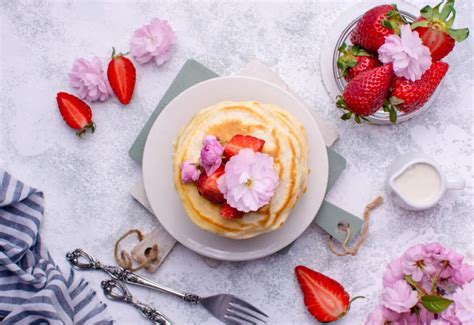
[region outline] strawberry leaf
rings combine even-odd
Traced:
[[[363,48],[357,45],[353,45],[352,47],[351,45],[350,51],[351,51],[353,55],[358,56],[373,56]]]
[[[431,295],[426,295],[421,298],[421,302],[424,307],[429,311],[433,313],[440,313],[447,309],[453,302],[452,300],[443,297]]]
[[[402,104],[404,101],[404,100],[399,98],[395,96],[391,96],[389,100],[390,104],[395,105],[395,106],[398,105]]]
[[[397,121],[397,113],[395,109],[393,107],[389,112],[389,119],[392,124],[395,124]]]
[[[346,43],[342,43],[340,47],[337,49],[342,53],[346,53],[346,47],[347,47]]]
[[[469,29],[467,28],[459,29],[455,29],[449,28],[448,30],[448,34],[454,39],[458,42],[461,42],[465,40],[469,35]]]
[[[456,11],[454,7],[452,9],[452,15],[450,19],[446,21],[446,24],[447,28],[451,28],[454,22],[456,15]]]
[[[346,112],[348,113],[344,113],[341,117],[341,119],[345,121],[350,119],[352,115],[352,112]]]
[[[439,10],[441,5],[443,2],[441,2],[437,4],[433,9],[433,15],[435,18],[439,18],[439,14],[440,14]]]
[[[347,109],[346,103],[345,102],[343,98],[340,95],[336,97],[336,105],[338,108]]]
[[[362,123],[361,122],[361,120],[360,115],[355,114],[354,117],[355,122],[358,124]]]
[[[448,1],[443,8],[440,14],[440,16],[439,18],[444,21],[447,19],[451,12],[453,8],[453,2],[452,2],[448,0]]]
[[[393,22],[388,19],[383,19],[382,24],[384,27],[394,30],[398,29],[397,28],[397,27]]]
[[[420,10],[420,15],[424,18],[428,20],[430,20],[433,16],[433,8],[428,5],[424,7]]]
[[[341,76],[343,77],[347,74],[347,70],[352,67],[355,67],[357,64],[357,59],[352,55],[345,55],[338,58],[337,63],[338,68],[341,70]]]
[[[427,20],[423,20],[421,21],[413,22],[410,26],[412,30],[413,30],[419,27],[428,27],[429,23],[429,21]]]
[[[394,10],[390,10],[392,11],[387,12],[386,16],[389,18],[392,18],[397,16],[398,15],[398,11]]]

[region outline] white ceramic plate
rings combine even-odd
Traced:
[[[220,260],[239,261],[255,259],[269,255],[285,247],[298,238],[311,223],[320,207],[326,191],[328,176],[328,161],[326,147],[317,125],[310,113],[295,97],[286,91],[268,82],[248,77],[222,77],[205,81],[186,90],[173,100],[161,113],[155,122],[150,132],[144,149],[143,168],[144,185],[148,200],[156,216],[165,229],[179,242],[197,253]],[[302,121],[307,131],[310,147],[310,165],[311,171],[308,181],[308,190],[293,209],[286,223],[280,229],[248,239],[240,240],[229,239],[200,229],[187,216],[174,186],[172,161],[173,143],[181,127],[188,123],[192,116],[202,109],[224,100],[243,101],[253,100],[277,105],[287,110]]]

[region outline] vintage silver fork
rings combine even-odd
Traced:
[[[149,305],[143,303],[137,300],[132,296],[130,292],[123,283],[123,282],[113,279],[102,281],[101,285],[103,289],[105,296],[110,299],[124,302],[132,305],[140,311],[142,315],[156,324],[163,325],[172,325],[171,321],[170,321],[159,311],[153,307]]]
[[[174,295],[190,303],[200,304],[215,317],[226,324],[236,325],[239,324],[257,324],[266,323],[268,317],[265,313],[248,303],[230,294],[221,294],[208,297],[203,297],[190,293],[183,292],[166,287],[121,267],[111,266],[102,264],[92,256],[81,249],[76,249],[66,254],[66,258],[74,268],[81,270],[101,270],[108,274],[113,278],[131,284],[141,286],[156,290]]]

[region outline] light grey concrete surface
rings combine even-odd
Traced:
[[[388,201],[372,215],[369,239],[356,257],[334,257],[326,248],[327,235],[313,224],[301,237],[286,256],[276,255],[246,263],[224,263],[216,268],[210,268],[193,252],[178,245],[152,278],[167,285],[206,295],[229,291],[250,301],[270,314],[270,324],[312,324],[316,322],[306,311],[293,271],[294,265],[303,264],[320,271],[340,281],[351,295],[365,295],[366,299],[357,301],[340,324],[361,324],[379,301],[382,273],[387,262],[415,243],[435,240],[466,253],[474,254],[473,239],[473,88],[474,74],[473,37],[458,45],[449,57],[450,68],[436,102],[429,112],[399,126],[359,126],[339,120],[339,116],[320,79],[319,59],[323,40],[331,24],[344,9],[356,1],[211,1],[26,1],[0,0],[0,165],[25,182],[45,191],[46,215],[41,233],[55,260],[63,265],[65,251],[78,247],[86,249],[104,261],[112,263],[113,242],[130,227],[149,232],[157,221],[130,197],[129,192],[141,170],[126,152],[186,58],[194,58],[223,75],[233,75],[250,59],[256,57],[268,63],[292,89],[337,126],[340,137],[334,148],[348,159],[347,169],[329,196],[329,200],[359,215],[366,203],[376,195],[384,193],[384,170],[394,158],[405,152],[420,150],[435,158],[448,174],[464,177],[467,183],[466,191],[448,194],[435,208],[419,213],[403,211]],[[177,34],[177,42],[172,59],[162,67],[137,65],[138,76],[134,98],[130,105],[122,107],[115,98],[105,103],[92,105],[97,132],[80,140],[65,125],[57,111],[55,95],[60,90],[70,91],[67,75],[75,58],[98,56],[106,63],[113,46],[122,51],[128,51],[128,41],[134,30],[149,21],[153,17],[167,18]],[[182,303],[171,297],[132,288],[134,295],[158,307],[178,324],[218,324],[204,309]],[[118,324],[136,324],[145,322],[135,310],[116,302],[108,302],[110,313]],[[458,1],[458,26],[472,28],[472,1]],[[98,289],[104,275],[90,272],[82,275]],[[417,5],[437,2],[416,0]]]

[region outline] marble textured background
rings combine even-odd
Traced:
[[[177,246],[153,278],[172,287],[185,289],[205,295],[221,292],[232,292],[260,306],[271,315],[270,324],[310,324],[315,322],[305,310],[299,288],[293,275],[294,265],[303,264],[321,271],[343,283],[351,295],[365,295],[367,299],[358,301],[340,324],[361,324],[378,302],[384,265],[412,244],[435,240],[474,256],[473,189],[473,104],[474,37],[458,45],[448,59],[451,66],[438,99],[429,112],[413,120],[398,126],[360,126],[342,122],[319,77],[319,60],[322,43],[328,29],[341,12],[355,1],[79,1],[26,1],[0,0],[0,165],[25,182],[45,191],[47,212],[42,231],[44,239],[57,263],[64,264],[64,253],[71,248],[82,247],[106,262],[112,262],[113,243],[116,238],[130,228],[152,230],[155,219],[130,197],[129,190],[140,173],[140,167],[128,157],[127,150],[175,75],[187,58],[194,58],[223,75],[234,75],[250,58],[257,57],[268,63],[292,89],[337,126],[340,138],[334,147],[348,159],[348,167],[328,199],[359,215],[365,204],[377,194],[384,194],[384,175],[386,167],[398,154],[420,150],[434,157],[449,175],[465,177],[467,185],[466,191],[448,194],[435,208],[417,213],[403,211],[388,201],[373,214],[368,241],[356,257],[335,257],[327,251],[325,233],[313,224],[302,236],[286,256],[277,255],[245,263],[224,263],[217,268],[209,268],[199,256],[181,246]],[[169,20],[177,34],[177,44],[171,61],[159,68],[153,65],[137,66],[138,76],[134,101],[124,108],[115,100],[93,105],[94,117],[98,127],[95,134],[79,141],[58,115],[55,100],[56,91],[69,90],[67,74],[75,58],[97,55],[106,63],[113,46],[126,52],[132,32],[155,16]],[[202,309],[182,303],[171,297],[132,288],[137,297],[156,305],[178,324],[218,324]],[[144,322],[134,310],[114,302],[108,302],[110,314],[121,324]],[[458,4],[457,26],[473,28],[471,1],[460,0]],[[97,288],[103,275],[95,272],[83,275]],[[411,1],[419,6],[437,1]]]

